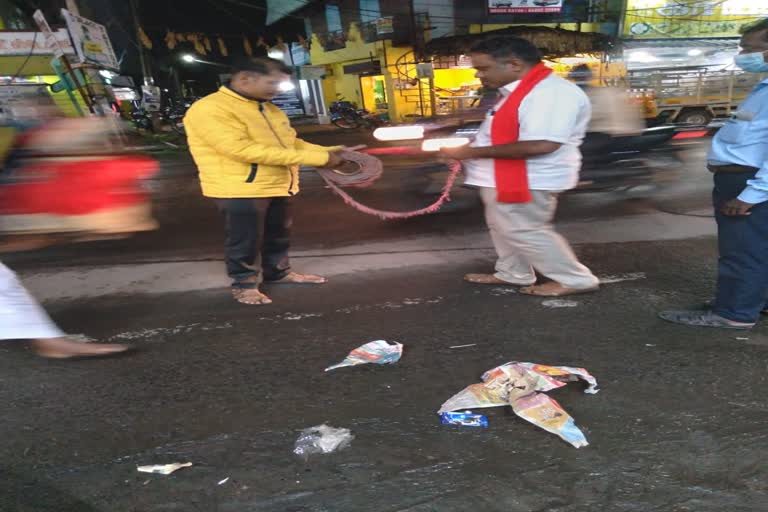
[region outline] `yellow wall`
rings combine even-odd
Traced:
[[[315,35],[313,35],[310,53],[312,65],[326,65],[332,70],[333,76],[323,81],[324,98],[329,102],[336,101],[336,95],[339,94],[349,101],[357,102],[358,106],[363,106],[363,93],[360,86],[359,75],[345,75],[342,68],[346,65],[355,64],[364,62],[372,57],[381,63],[384,78],[390,118],[394,120],[402,119],[403,115],[414,113],[418,110],[417,106],[407,102],[403,94],[394,89],[394,81],[398,76],[395,64],[400,57],[412,51],[411,47],[403,47],[393,48],[389,41],[379,41],[372,43],[365,43],[356,24],[353,23],[350,28],[345,48],[326,52]],[[415,76],[415,72],[411,72],[410,76]]]
[[[472,68],[468,68],[466,69],[439,69],[435,70],[435,86],[440,88],[447,89],[458,88],[468,84],[481,85],[475,75],[476,71]]]

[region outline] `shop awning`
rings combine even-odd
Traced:
[[[267,12],[266,25],[270,25],[289,15],[309,3],[309,0],[267,0]]]
[[[538,47],[547,58],[558,58],[583,53],[607,52],[614,49],[614,40],[608,36],[599,33],[579,32],[547,27],[525,26],[517,26],[475,34],[437,38],[428,42],[426,46],[426,54],[430,56],[446,56],[466,54],[473,44],[485,38],[504,35],[520,37],[528,40]]]

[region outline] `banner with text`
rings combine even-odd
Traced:
[[[768,2],[757,0],[628,0],[623,36],[627,38],[691,38],[738,37],[741,26],[757,19],[768,16]]]
[[[488,0],[488,14],[516,14],[527,13],[531,14],[542,13],[558,13],[562,11],[563,7],[563,0]]]

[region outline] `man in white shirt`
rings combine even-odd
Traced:
[[[591,114],[589,99],[579,87],[553,74],[543,66],[538,48],[526,40],[512,37],[499,37],[480,42],[472,48],[470,55],[483,86],[498,89],[502,97],[486,117],[473,143],[469,146],[442,149],[443,156],[463,160],[466,176],[465,184],[478,187],[485,206],[486,219],[498,257],[494,274],[467,274],[464,279],[472,283],[521,286],[520,293],[543,296],[559,296],[596,291],[600,283],[590,270],[579,262],[568,244],[554,229],[552,223],[560,193],[576,186],[581,165],[580,145],[584,137]],[[526,199],[505,200],[500,181],[507,181],[511,162],[522,163]],[[508,117],[514,104],[502,109],[511,96],[520,106],[510,115],[515,116],[513,127],[519,126],[519,134],[510,142],[493,144],[491,139],[510,139],[498,130],[502,122],[497,114],[504,111]],[[536,285],[536,271],[552,281]],[[514,92],[519,86],[527,91],[522,98]]]

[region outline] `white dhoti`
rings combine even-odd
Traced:
[[[66,335],[53,322],[44,310],[22,285],[14,272],[0,262],[0,340],[11,339],[40,339],[61,337]]]

